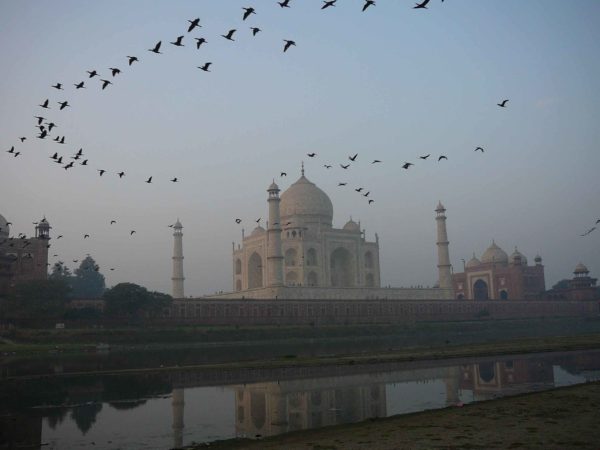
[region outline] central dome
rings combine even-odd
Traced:
[[[289,219],[293,216],[305,216],[318,217],[325,223],[331,225],[333,216],[333,205],[327,194],[306,178],[304,174],[283,193],[282,192],[280,207],[282,220]]]
[[[508,262],[508,255],[501,248],[497,246],[495,242],[493,241],[491,246],[486,250],[482,256],[481,261],[482,263],[486,263],[507,264]]]

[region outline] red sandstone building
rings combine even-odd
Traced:
[[[23,233],[15,237],[10,237],[10,223],[0,214],[0,296],[6,295],[8,291],[19,282],[35,280],[47,279],[48,252],[51,226],[45,218],[35,224],[35,236],[27,238]]]
[[[475,256],[464,265],[464,272],[451,275],[456,299],[462,299],[477,300],[540,299],[545,289],[544,267],[540,256],[536,256],[533,266],[528,265],[527,258],[516,249],[510,256],[494,243],[484,252],[480,260]]]
[[[555,285],[551,290],[547,291],[544,295],[544,300],[595,300],[600,298],[599,289],[596,285],[597,279],[589,277],[589,271],[584,264],[579,263],[574,270],[574,278],[567,280],[563,280]]]

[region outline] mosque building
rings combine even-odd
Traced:
[[[35,237],[28,237],[21,233],[16,237],[10,237],[10,223],[0,214],[0,296],[5,294],[19,282],[26,281],[47,279],[48,252],[51,226],[45,217],[35,224]]]
[[[456,298],[474,300],[540,299],[545,289],[544,267],[540,256],[535,256],[534,265],[528,265],[528,259],[516,248],[510,256],[493,241],[479,260],[474,253],[470,260],[464,264],[464,271],[460,273],[453,273],[452,278]]]

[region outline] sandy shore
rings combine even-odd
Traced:
[[[254,441],[231,440],[211,444],[209,448],[256,449],[350,450],[355,449],[428,449],[433,448],[456,449],[572,449],[600,449],[600,382],[581,385],[528,394],[436,410],[314,430],[296,432]],[[195,448],[208,448],[203,445]]]

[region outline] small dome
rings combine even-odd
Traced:
[[[574,271],[574,274],[588,274],[589,272],[588,268],[583,264],[581,263],[579,263],[576,267]]]
[[[527,265],[528,262],[526,257],[521,253],[518,250],[516,246],[514,251],[510,256],[510,263],[512,264],[516,264]]]
[[[38,226],[38,228],[50,228],[50,224],[49,223],[45,217],[45,216],[39,221]]]
[[[540,263],[542,262],[542,258],[539,254],[535,256],[534,260],[536,263]]]
[[[266,231],[262,226],[258,225],[259,226],[255,227],[250,236],[252,237],[261,235],[265,233]]]
[[[472,258],[467,262],[465,267],[468,269],[469,269],[480,266],[481,265],[481,261],[475,256],[475,253],[474,253]]]
[[[344,225],[343,230],[353,232],[360,232],[360,225],[351,219]]]
[[[179,219],[179,217],[173,226],[173,228],[175,228],[179,229],[183,228],[183,227]]]
[[[298,180],[282,193],[280,206],[282,222],[286,222],[295,216],[309,216],[322,218],[322,222],[331,225],[333,217],[333,205],[328,195],[303,175]]]
[[[267,191],[279,190],[279,188],[277,184],[273,181],[269,187],[268,187]]]
[[[9,236],[10,229],[8,223],[8,222],[1,214],[0,216],[0,237],[5,238]]]
[[[441,202],[442,201],[439,201],[435,211],[438,212],[442,212],[447,211]]]
[[[496,245],[494,241],[493,241],[491,246],[484,252],[481,259],[482,263],[486,263],[507,264],[508,262],[508,255],[501,248]]]

